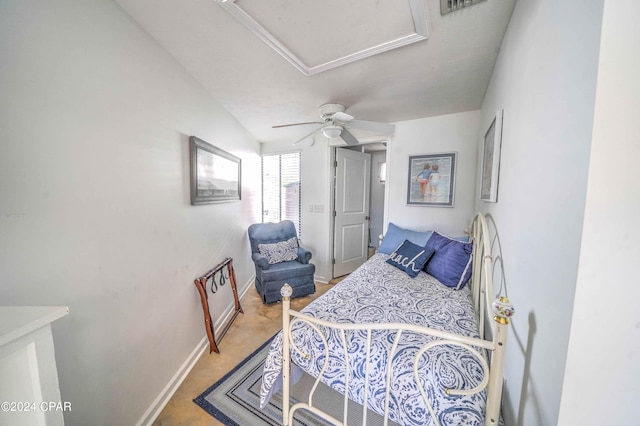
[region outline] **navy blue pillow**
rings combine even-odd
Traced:
[[[426,266],[425,271],[437,279],[443,284],[457,290],[462,289],[469,279],[472,271],[472,258],[473,242],[463,242],[449,238],[438,233],[434,232],[425,246],[436,251]]]
[[[434,254],[434,250],[417,245],[408,240],[406,240],[392,252],[387,260],[388,263],[402,270],[413,278],[420,272],[429,259]]]

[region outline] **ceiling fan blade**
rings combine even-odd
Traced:
[[[348,122],[348,127],[351,128],[364,130],[382,134],[387,135],[393,135],[395,129],[395,125],[391,124],[370,121],[360,120],[355,120],[355,119]]]
[[[346,144],[351,146],[359,144],[359,142],[347,129],[343,129],[343,130],[340,136]]]
[[[344,122],[348,122],[354,119],[354,117],[350,115],[343,112],[337,112],[332,115],[331,116],[331,120],[335,121]]]
[[[304,122],[300,123],[295,123],[291,124],[277,125],[271,127],[273,128],[279,128],[295,126],[301,125],[318,124],[325,124],[322,122]]]
[[[300,143],[306,139],[311,136],[319,130],[319,129],[320,128],[316,129],[310,133],[301,138],[292,144],[294,145],[294,146]],[[325,123],[320,123],[323,124]]]

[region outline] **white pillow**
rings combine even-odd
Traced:
[[[298,246],[298,242],[296,237],[293,237],[288,240],[276,243],[268,244],[258,244],[259,253],[268,259],[269,264],[274,264],[286,261],[294,260],[297,258]]]

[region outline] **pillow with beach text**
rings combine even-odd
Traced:
[[[434,253],[433,249],[420,246],[415,244],[408,240],[406,240],[392,252],[387,260],[388,263],[404,271],[408,275],[413,278],[418,275],[418,274]]]

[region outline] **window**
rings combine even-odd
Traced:
[[[385,183],[386,181],[386,162],[381,162],[379,163],[378,164],[378,179],[380,183]]]
[[[301,206],[300,185],[300,152],[282,154],[268,155],[262,156],[262,222],[278,222],[285,219],[292,220],[300,237],[300,210]]]

